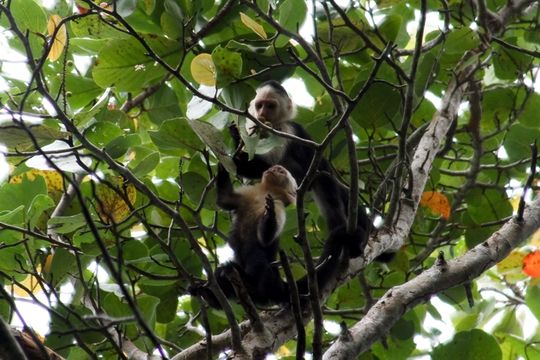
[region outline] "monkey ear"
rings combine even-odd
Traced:
[[[297,110],[296,106],[290,98],[289,97],[287,104],[287,111],[288,119],[286,120],[291,120],[295,118],[297,114]]]

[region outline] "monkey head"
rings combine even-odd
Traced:
[[[281,124],[292,119],[296,116],[296,108],[286,91],[277,81],[269,81],[262,84],[256,91],[256,96],[251,102],[248,110],[251,115],[260,121],[276,129],[280,129]],[[246,126],[249,135],[254,132],[257,125],[248,119]]]
[[[264,172],[263,174],[261,183],[268,192],[283,202],[285,206],[296,202],[296,195],[297,185],[296,181],[292,175],[287,169],[280,165],[274,165]]]

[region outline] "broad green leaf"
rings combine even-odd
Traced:
[[[442,344],[438,346],[432,351],[432,360],[453,360],[457,359],[464,360],[497,360],[502,359],[502,353],[496,339],[492,336],[479,329],[472,329],[474,330],[457,333],[451,342],[446,344]]]
[[[512,50],[500,45],[494,45],[494,55],[493,64],[496,76],[501,79],[508,80],[516,80],[522,72],[529,66],[531,59],[523,53],[515,50]],[[515,45],[517,40],[515,37],[504,40],[511,44]]]
[[[445,51],[450,54],[462,54],[466,51],[470,49],[474,48],[479,45],[480,42],[477,33],[466,27],[461,27],[463,28],[456,29],[450,32],[447,36],[445,43]]]
[[[483,190],[478,188],[472,190],[467,193],[466,198],[468,212],[476,223],[480,224],[491,221],[499,220],[512,215],[513,210],[506,193],[493,189],[487,189]]]
[[[56,216],[48,220],[48,225],[53,229],[55,233],[61,234],[65,234],[70,233],[82,227],[87,225],[87,221],[82,213],[68,216]]]
[[[391,120],[399,109],[401,105],[401,98],[398,91],[394,88],[384,83],[374,83],[363,97],[355,108],[352,114],[353,119],[361,126],[365,128],[370,128],[377,127],[388,124],[390,118]]]
[[[37,195],[47,195],[47,188],[46,183],[43,177],[38,176],[31,180],[26,177],[24,177],[20,183],[11,184],[13,183],[3,184],[0,188],[0,210],[12,210],[20,206],[24,206],[24,208],[28,210]]]
[[[100,17],[96,16],[87,16],[82,18],[76,19],[70,22],[70,26],[75,36],[82,38],[88,37],[94,40],[103,39],[110,39],[122,37],[126,37],[126,35],[110,26],[103,21]]]
[[[96,123],[88,129],[85,135],[89,141],[90,141],[95,145],[101,148],[105,147],[108,144],[115,139],[123,135],[125,133],[117,125],[110,122],[104,121],[96,122]]]
[[[279,24],[288,30],[295,33],[299,30],[303,23],[306,17],[307,9],[306,2],[302,0],[284,0],[279,7]]]
[[[403,19],[401,16],[395,15],[388,15],[383,21],[380,25],[379,30],[384,37],[388,41],[395,42],[399,34],[399,30],[400,30]]]
[[[537,319],[539,322],[540,320],[540,286],[538,285],[535,286],[531,284],[527,289],[525,300],[530,310],[534,315]]]
[[[204,189],[208,182],[209,181],[199,174],[194,172],[186,172],[188,173],[183,173],[180,177],[181,186],[186,195],[189,197],[194,204],[198,204],[204,191]]]
[[[175,16],[168,12],[163,12],[161,16],[160,23],[162,29],[164,34],[168,37],[174,39],[178,39],[182,37],[183,33],[183,27],[178,25],[178,19],[174,17]]]
[[[42,7],[33,0],[12,0],[10,3],[10,9],[20,31],[24,33],[27,31],[44,34],[47,28],[47,17],[45,12]],[[0,23],[6,28],[10,28],[7,21],[6,17],[2,16]]]
[[[242,71],[242,65],[243,63],[241,54],[218,46],[213,51],[211,56],[216,70],[216,87],[221,88],[240,78]]]
[[[537,44],[540,44],[540,27],[535,28],[537,29],[528,29],[525,31],[524,38],[526,41]]]
[[[229,172],[235,173],[236,169],[234,163],[229,155],[228,149],[223,140],[223,135],[211,124],[207,122],[196,120],[187,121],[200,139],[211,149],[214,154]]]
[[[175,92],[168,86],[161,86],[157,92],[146,101],[145,108],[147,114],[153,123],[160,124],[165,120],[166,120],[178,117],[182,112],[179,106],[178,98]]]
[[[168,120],[162,123],[158,131],[150,131],[148,132],[152,140],[157,147],[163,150],[178,150],[183,149],[186,147],[195,150],[203,149],[203,145],[196,134],[192,129],[187,119],[182,118]]]
[[[290,31],[296,34],[300,29],[305,20],[307,12],[307,6],[305,0],[285,0],[280,4],[279,9],[279,17],[278,21],[281,26]],[[277,48],[285,46],[289,40],[289,38],[281,34],[276,41]]]
[[[503,359],[513,359],[520,358],[530,360],[540,360],[540,345],[534,342],[528,340],[524,340],[519,337],[512,334],[500,332],[500,333],[493,334],[498,338],[501,343],[501,348],[503,355]]]
[[[506,137],[504,141],[504,147],[508,155],[509,160],[513,161],[532,156],[531,155],[530,145],[536,141],[540,138],[540,129],[535,129],[527,128],[519,124],[515,124],[510,127],[510,130],[506,133]]]
[[[519,119],[519,123],[526,127],[540,129],[540,123],[539,119],[540,109],[540,95],[534,92],[533,92],[525,105],[523,112],[520,113],[518,119]]]
[[[147,156],[138,163],[132,171],[138,177],[146,175],[152,171],[160,162],[160,156],[158,152],[153,152]]]
[[[26,218],[28,222],[28,226],[32,229],[36,227],[41,217],[45,212],[45,211],[49,209],[54,208],[55,204],[53,200],[49,196],[42,194],[40,194],[35,197],[27,210]]]
[[[105,146],[105,150],[112,158],[116,159],[122,156],[131,148],[141,143],[140,134],[128,134],[126,135],[120,136],[116,138],[111,141]]]
[[[96,85],[94,81],[90,78],[74,76],[68,75],[65,80],[66,84],[66,88],[70,90],[67,95],[67,99],[70,106],[75,110],[77,110],[87,105],[91,102],[98,98],[103,91],[103,89]],[[70,44],[72,43],[70,40]]]
[[[27,129],[11,122],[2,122],[0,125],[0,142],[9,148],[16,149],[21,151],[30,149],[34,147],[31,137],[29,135],[30,131],[41,146],[52,142],[55,140],[66,138],[67,133],[45,125],[27,125]]]
[[[165,69],[157,64],[155,60],[148,56],[147,52],[141,44],[134,38],[128,38],[126,39],[117,39],[111,40],[107,46],[100,51],[97,63],[94,67],[92,73],[94,79],[98,85],[104,88],[113,86],[119,91],[136,91],[155,82],[166,74]],[[159,57],[171,66],[176,66],[181,54],[181,49],[178,42],[169,40],[165,38],[156,37],[152,38],[148,37],[145,41]]]

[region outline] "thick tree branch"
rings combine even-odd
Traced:
[[[350,359],[367,350],[371,345],[385,334],[401,317],[408,310],[418,304],[427,300],[430,296],[447,289],[470,282],[492,266],[506,257],[512,249],[540,228],[540,196],[526,208],[522,223],[515,218],[510,220],[498,231],[493,234],[490,238],[469,251],[460,257],[441,264],[436,264],[412,280],[402,285],[397,286],[388,291],[370,310],[362,320],[349,329],[352,337],[351,341],[346,342],[339,340],[334,343],[325,354],[324,359]]]

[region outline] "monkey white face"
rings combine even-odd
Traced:
[[[273,88],[269,85],[267,85],[257,89],[255,98],[251,102],[248,110],[251,115],[264,123],[268,123],[274,127],[278,127],[284,122],[291,120],[296,114],[296,109],[291,100],[288,96],[284,96],[280,94]]]
[[[282,198],[281,200],[287,205],[296,202],[296,197],[297,185],[296,181],[292,175],[287,169],[280,165],[274,165],[264,172],[262,178],[262,182],[265,186],[272,194]]]

